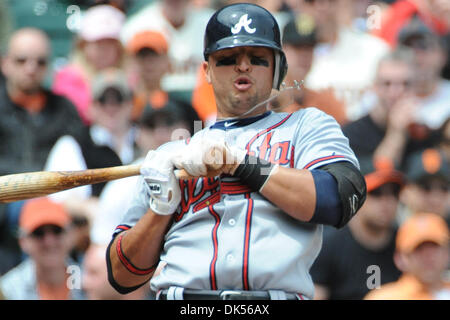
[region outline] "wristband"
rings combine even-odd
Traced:
[[[257,157],[251,156],[247,154],[244,159],[239,165],[232,176],[238,177],[249,186],[252,190],[256,191],[260,191],[265,184],[269,177],[272,171],[276,165],[272,163]]]

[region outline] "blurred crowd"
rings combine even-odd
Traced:
[[[339,230],[325,227],[322,250],[311,269],[317,299],[450,299],[450,275],[449,240],[450,208],[449,186],[450,172],[450,1],[446,0],[48,0],[0,0],[0,175],[33,171],[81,170],[140,163],[147,152],[170,140],[189,138],[197,129],[214,123],[216,116],[214,94],[203,73],[203,31],[212,13],[225,5],[238,2],[254,2],[271,11],[279,22],[289,69],[285,81],[286,87],[303,80],[302,85],[286,102],[278,100],[277,112],[294,112],[301,108],[316,107],[333,116],[340,125],[358,159],[367,184],[368,194],[365,204],[349,225]],[[0,299],[155,299],[147,286],[127,295],[120,295],[108,284],[105,251],[113,232],[126,210],[137,180],[132,177],[110,182],[80,187],[41,198],[0,205]]]

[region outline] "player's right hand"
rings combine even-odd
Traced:
[[[146,182],[146,186],[150,196],[149,207],[156,213],[162,215],[169,215],[174,213],[181,201],[181,195],[179,183],[174,173],[174,167],[171,160],[172,154],[162,151],[155,151],[149,151],[141,167],[140,172]]]
[[[222,174],[220,173],[233,174],[237,167],[243,160],[246,154],[247,153],[243,150],[228,146],[226,142],[222,140],[214,140],[202,137],[203,138],[193,139],[191,141],[186,147],[174,154],[172,161],[175,166],[179,169],[183,169],[189,174],[195,177],[203,177]]]

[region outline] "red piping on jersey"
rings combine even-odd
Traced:
[[[212,231],[213,251],[213,256],[212,260],[210,264],[210,281],[211,289],[213,290],[217,290],[216,268],[216,264],[218,256],[218,237],[217,233],[220,222],[220,217],[216,211],[214,210],[212,205],[210,205],[209,207],[208,205],[209,212],[215,219],[215,223],[214,227]]]
[[[202,209],[208,207],[206,206],[212,205],[220,201],[220,194],[219,192],[215,192],[204,200],[196,204],[193,208],[193,212],[196,212]]]
[[[243,271],[242,269],[243,286],[244,290],[250,290],[249,281],[249,277],[248,273],[249,265],[249,259],[250,241],[251,227],[251,223],[253,211],[253,200],[250,196],[250,192],[245,196],[248,200],[248,204],[246,216],[245,229],[244,241],[243,260]]]
[[[312,161],[305,166],[304,169],[307,169],[316,164],[323,161],[334,159],[341,158],[345,158],[344,156],[340,155],[334,155],[332,156],[328,156],[320,158],[317,159]]]
[[[279,122],[275,124],[268,128],[267,128],[260,132],[255,135],[247,144],[245,149],[246,149],[248,153],[249,153],[251,145],[252,145],[254,141],[262,135],[272,130],[281,125],[289,119],[292,115],[293,114],[290,114],[287,116]]]
[[[295,162],[294,158],[295,152],[295,147],[293,144],[291,147],[290,165],[290,168],[294,168],[295,166]]]
[[[210,191],[213,193],[217,192],[217,189],[219,185],[219,180],[214,180],[214,178],[197,178],[189,180],[179,180],[180,188],[182,196],[180,204],[181,208],[181,212],[174,215],[174,220],[177,222],[181,220],[185,213],[189,211],[191,205],[200,200],[204,196],[206,192]],[[197,186],[200,179],[202,181],[202,185],[199,191],[195,194]]]
[[[235,181],[227,182],[223,181],[222,183],[221,181],[221,188],[220,190],[222,194],[241,194],[248,193],[252,191],[250,187],[248,185],[244,184],[243,185],[241,181]]]

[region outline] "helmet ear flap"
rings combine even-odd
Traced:
[[[279,90],[282,83],[287,73],[288,67],[287,60],[285,54],[281,51],[276,51],[278,50],[274,51],[275,59],[274,75],[273,79],[273,83],[272,87],[275,89]]]

